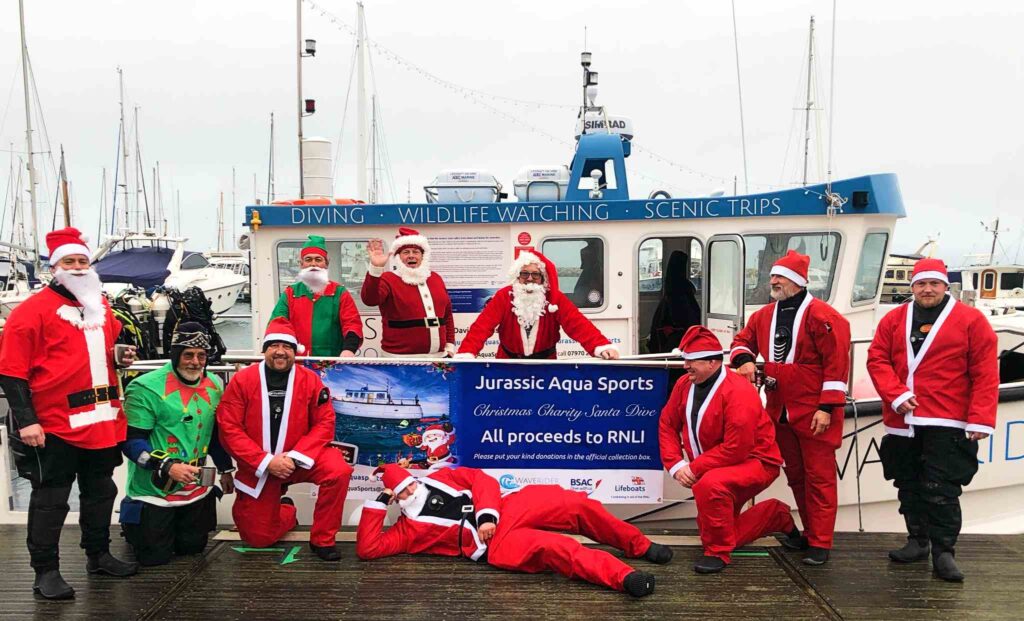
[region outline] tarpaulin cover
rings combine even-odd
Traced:
[[[142,288],[149,289],[158,285],[162,285],[170,273],[167,266],[175,250],[167,248],[146,247],[142,248],[131,248],[118,252],[109,254],[93,265],[103,282],[125,282]]]

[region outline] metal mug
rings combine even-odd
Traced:
[[[200,472],[197,476],[197,483],[203,487],[209,487],[215,484],[216,480],[217,471],[216,467],[201,467]]]

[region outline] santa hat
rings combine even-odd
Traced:
[[[92,251],[88,246],[88,237],[72,226],[50,232],[45,236],[49,252],[49,262],[53,266],[63,258],[71,255],[84,255],[91,260]]]
[[[923,279],[934,279],[942,281],[948,285],[949,283],[946,266],[942,260],[933,258],[924,258],[917,261],[913,268],[911,279],[911,284]]]
[[[302,247],[300,253],[300,257],[304,257],[308,255],[315,255],[322,256],[327,261],[329,260],[325,238],[317,235],[309,235],[308,240]]]
[[[801,287],[806,287],[810,262],[809,256],[798,253],[794,250],[790,249],[787,254],[776,261],[773,265],[770,274],[785,277]]]
[[[683,336],[677,349],[685,360],[699,360],[722,359],[724,353],[720,342],[717,336],[707,328],[699,325],[690,327]]]
[[[439,432],[446,436],[448,432],[442,424],[432,424],[425,429],[423,433],[425,435],[431,432]]]
[[[269,323],[266,330],[263,342],[263,349],[265,352],[269,345],[275,342],[282,342],[290,344],[295,348],[297,353],[301,354],[305,354],[305,346],[298,342],[293,326],[289,319],[284,317],[275,317]]]
[[[430,247],[427,238],[414,229],[400,226],[399,231],[391,245],[390,250],[390,254],[397,255],[403,247],[414,246],[420,248],[424,255],[424,259],[430,253]]]
[[[382,473],[382,481],[384,488],[392,490],[396,496],[409,485],[415,481],[415,477],[409,474],[407,470],[396,464],[385,464],[379,469]]]
[[[547,296],[549,300],[559,291],[558,285],[557,268],[551,261],[538,251],[532,249],[525,249],[517,248],[515,256],[508,275],[511,282],[516,282],[520,273],[526,265],[535,264],[541,265],[541,270],[544,274],[544,286],[547,291]],[[551,312],[557,312],[558,306],[554,304],[549,304],[547,310]]]

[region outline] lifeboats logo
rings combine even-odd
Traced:
[[[629,484],[619,484],[615,485],[614,490],[615,492],[624,493],[641,493],[646,492],[646,483],[644,477],[635,475],[630,478]]]
[[[591,495],[600,485],[602,481],[601,479],[585,478],[570,478],[570,489],[574,491],[578,491],[586,493],[587,495]]]

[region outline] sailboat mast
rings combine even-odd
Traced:
[[[268,167],[267,196],[266,203],[270,205],[275,198],[275,170],[274,153],[274,113],[272,112],[270,116],[270,136],[269,159]]]
[[[810,19],[808,55],[807,92],[806,96],[805,119],[805,134],[803,176],[803,186],[808,186],[808,167],[809,153],[810,131],[810,112],[813,106],[812,95],[813,63],[814,51],[813,47],[815,20],[813,14]]]
[[[299,170],[299,199],[305,198],[304,192],[303,139],[303,126],[304,106],[302,90],[302,67],[303,49],[301,13],[301,0],[296,0],[297,28],[297,52],[296,56],[297,66],[298,130]]]
[[[61,146],[60,175],[64,222],[65,227],[71,227],[71,218],[69,196],[68,182],[66,172],[65,157],[62,144]]]
[[[29,178],[29,189],[31,221],[31,247],[35,253],[34,260],[36,267],[39,268],[38,218],[36,208],[36,186],[32,137],[31,114],[28,65],[28,54],[25,29],[24,6],[24,0],[19,0],[19,11],[22,54],[22,66],[26,124],[27,163]]]
[[[993,231],[993,238],[990,253],[989,265],[994,264],[994,255],[997,243],[998,236],[999,232],[999,217],[997,217],[994,224]]]
[[[232,167],[232,188],[231,211],[231,236],[232,244],[234,243],[235,235],[234,227],[236,208],[236,171],[235,167]]]
[[[123,184],[124,189],[123,194],[124,226],[126,232],[130,229],[129,196],[128,169],[129,157],[127,138],[126,135],[126,122],[124,112],[124,99],[123,70],[118,66],[120,100],[119,101],[121,140],[123,164],[122,166]]]
[[[223,240],[224,226],[223,222],[224,210],[224,193],[221,191],[218,212],[218,224],[217,247],[217,252],[223,252]]]
[[[368,122],[366,106],[365,73],[365,47],[366,43],[365,34],[364,7],[362,2],[357,2],[357,52],[356,56],[357,84],[357,111],[358,133],[356,162],[357,174],[357,199],[362,200],[367,200],[367,143]]]

